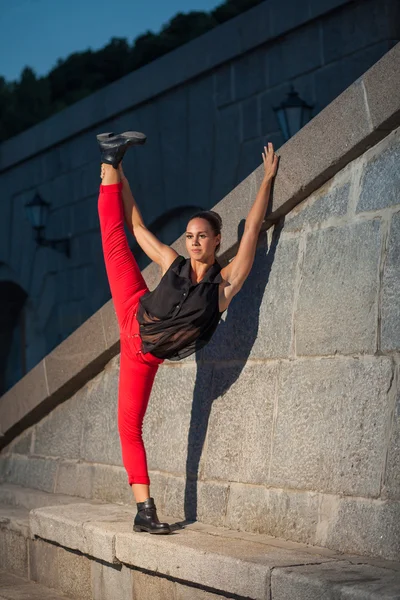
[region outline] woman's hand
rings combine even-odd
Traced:
[[[272,142],[268,142],[268,146],[264,146],[264,151],[262,154],[264,164],[265,172],[265,178],[272,179],[276,175],[278,164],[279,157],[275,154]]]

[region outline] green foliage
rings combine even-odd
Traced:
[[[136,38],[131,47],[124,38],[112,38],[105,47],[97,51],[90,50],[73,53],[64,60],[60,59],[47,76],[37,78],[34,71],[26,66],[17,82],[8,82],[0,75],[0,141],[4,141],[136,69],[141,67],[254,6],[260,3],[264,0],[227,0],[210,13],[194,11],[185,14],[179,13],[163,26],[158,34],[148,31]]]

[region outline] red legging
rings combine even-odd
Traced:
[[[150,484],[145,450],[142,437],[142,425],[153,383],[158,367],[163,361],[150,353],[142,354],[139,327],[136,317],[136,312],[139,299],[148,289],[130,249],[125,235],[122,199],[122,183],[100,186],[98,205],[103,251],[107,274],[120,331],[120,364],[118,402],[118,428],[120,437],[123,463],[128,475],[128,483]]]

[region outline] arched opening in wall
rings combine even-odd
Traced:
[[[27,295],[21,287],[12,281],[0,281],[0,396],[24,375],[29,369],[27,362],[26,349],[26,314],[24,308],[27,299]]]
[[[188,221],[192,215],[201,210],[206,210],[202,207],[189,205],[176,207],[165,213],[153,221],[147,228],[162,242],[169,245],[182,235],[185,230]],[[150,260],[135,241],[131,247],[140,268],[142,269],[149,264]]]

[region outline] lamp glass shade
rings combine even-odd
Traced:
[[[285,142],[294,135],[311,119],[311,114],[313,107],[309,105],[299,97],[292,85],[291,88],[286,99],[278,106],[274,108]]]
[[[43,228],[46,226],[49,210],[49,203],[42,199],[40,195],[36,193],[32,201],[26,204],[25,206],[27,217],[33,228],[38,229]]]

